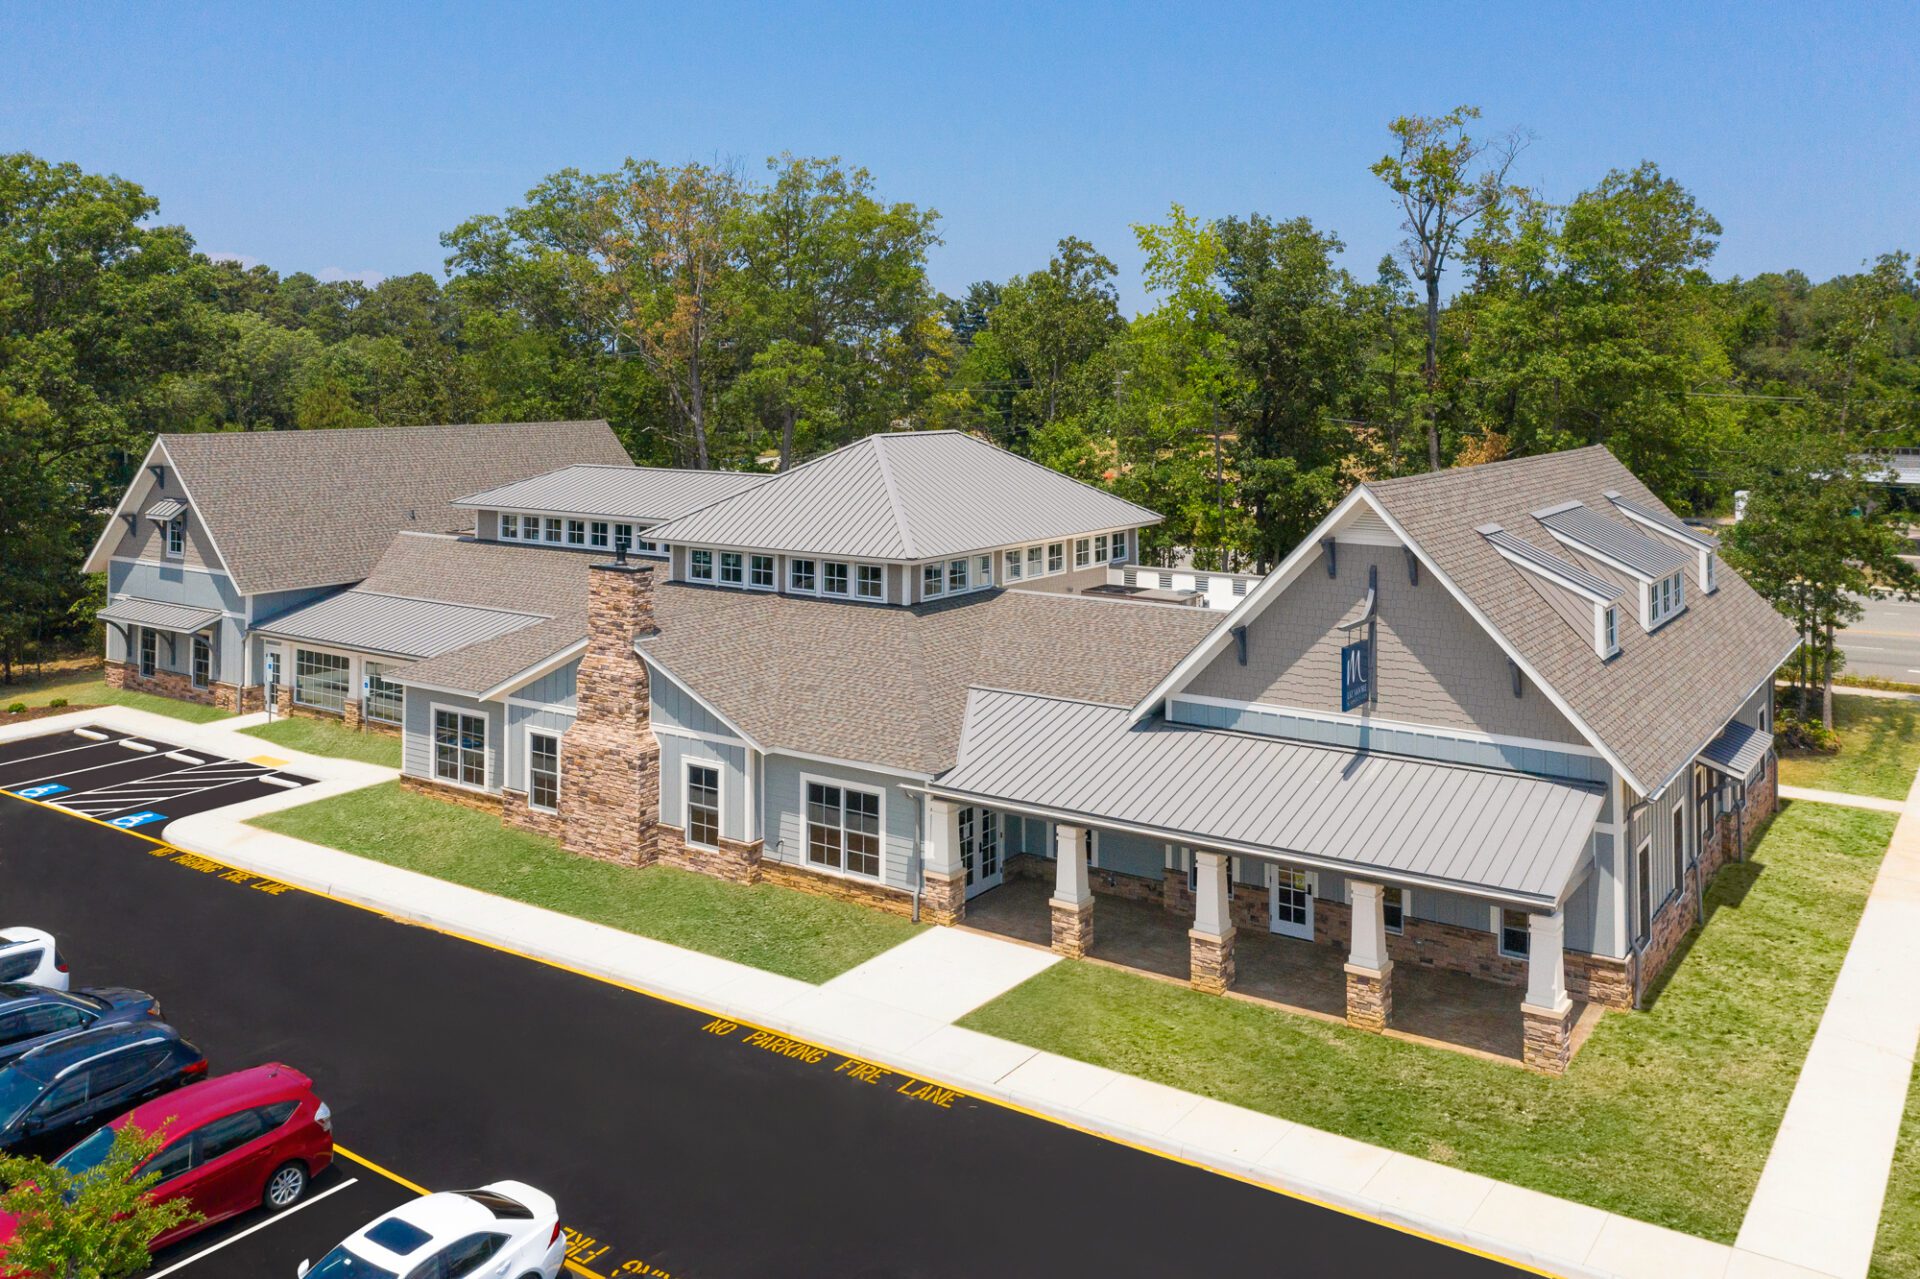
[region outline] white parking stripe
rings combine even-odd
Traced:
[[[285,788],[298,788],[305,783],[278,776],[265,776],[260,779],[268,785]]]
[[[114,813],[148,807],[151,803],[177,800],[256,780],[258,775],[171,790],[164,793],[141,792],[139,798],[107,788],[77,796],[63,796],[59,806],[91,816],[103,817]]]
[[[100,744],[110,743],[113,739],[102,736],[100,741],[80,746],[70,746],[37,754],[0,761],[0,766],[10,766],[79,751],[87,751],[96,750]],[[84,734],[87,730],[75,730],[76,734]]]
[[[111,740],[108,734],[85,728],[72,730],[77,736],[103,742]]]
[[[102,768],[120,767],[131,761],[122,758],[102,764],[48,774],[28,781],[8,784],[5,789],[16,791],[45,782],[60,781]],[[155,774],[156,777],[170,776],[175,773],[187,771],[183,768]]]
[[[206,764],[207,760],[187,753],[183,751],[173,751],[166,754],[166,758],[195,765]]]
[[[156,751],[158,747],[129,739],[123,739],[118,744],[130,750],[149,753]]]
[[[290,1217],[294,1214],[328,1197],[357,1183],[357,1178],[349,1178],[339,1184],[311,1197],[296,1205],[266,1219],[148,1277],[148,1279],[161,1279],[185,1268],[217,1252],[231,1244]]]

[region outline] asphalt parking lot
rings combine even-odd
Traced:
[[[166,742],[104,729],[83,729],[0,744],[0,790],[51,805],[125,829],[158,836],[173,819],[312,783],[310,779],[287,773],[264,741],[262,754],[246,760],[227,759],[180,748]]]
[[[278,1059],[308,1073],[333,1111],[343,1155],[301,1208],[271,1219],[255,1213],[157,1256],[152,1273],[206,1279],[289,1275],[420,1186],[447,1189],[515,1176],[555,1194],[571,1239],[570,1268],[582,1276],[1188,1275],[1240,1270],[1310,1276],[1392,1271],[1431,1277],[1520,1274],[1502,1263],[1068,1128],[816,1047],[237,871],[150,838],[172,818],[261,792],[263,775],[136,802],[164,817],[123,832],[52,807],[172,773],[121,772],[120,755],[166,755],[164,742],[148,753],[91,741],[66,758],[97,773],[88,784],[36,800],[0,798],[0,923],[42,926],[57,935],[78,984],[132,984],[161,996],[174,1023],[224,1071]],[[13,744],[0,752],[0,790],[11,792],[71,775]]]

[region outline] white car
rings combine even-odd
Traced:
[[[296,1273],[306,1279],[558,1279],[564,1265],[566,1244],[552,1197],[524,1183],[507,1180],[473,1190],[438,1192],[411,1201],[360,1229],[313,1266],[303,1260]]]
[[[17,982],[64,992],[69,990],[69,974],[66,965],[59,955],[54,936],[42,930],[25,927],[0,928],[0,982]]]

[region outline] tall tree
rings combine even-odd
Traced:
[[[1448,263],[1474,224],[1510,194],[1506,178],[1526,140],[1518,131],[1490,139],[1471,136],[1466,126],[1482,114],[1476,106],[1464,105],[1438,117],[1401,116],[1388,125],[1397,147],[1370,168],[1393,192],[1403,213],[1404,250],[1412,274],[1425,289],[1426,353],[1422,371],[1428,400],[1428,462],[1431,470],[1441,466],[1438,414],[1441,284]]]

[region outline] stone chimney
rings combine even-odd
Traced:
[[[564,847],[571,852],[631,865],[649,865],[658,855],[656,832],[659,815],[659,748],[650,726],[649,678],[645,664],[633,649],[635,640],[655,633],[652,564],[620,562],[592,565],[589,573],[588,646],[577,673],[577,718],[564,737],[560,809]]]

